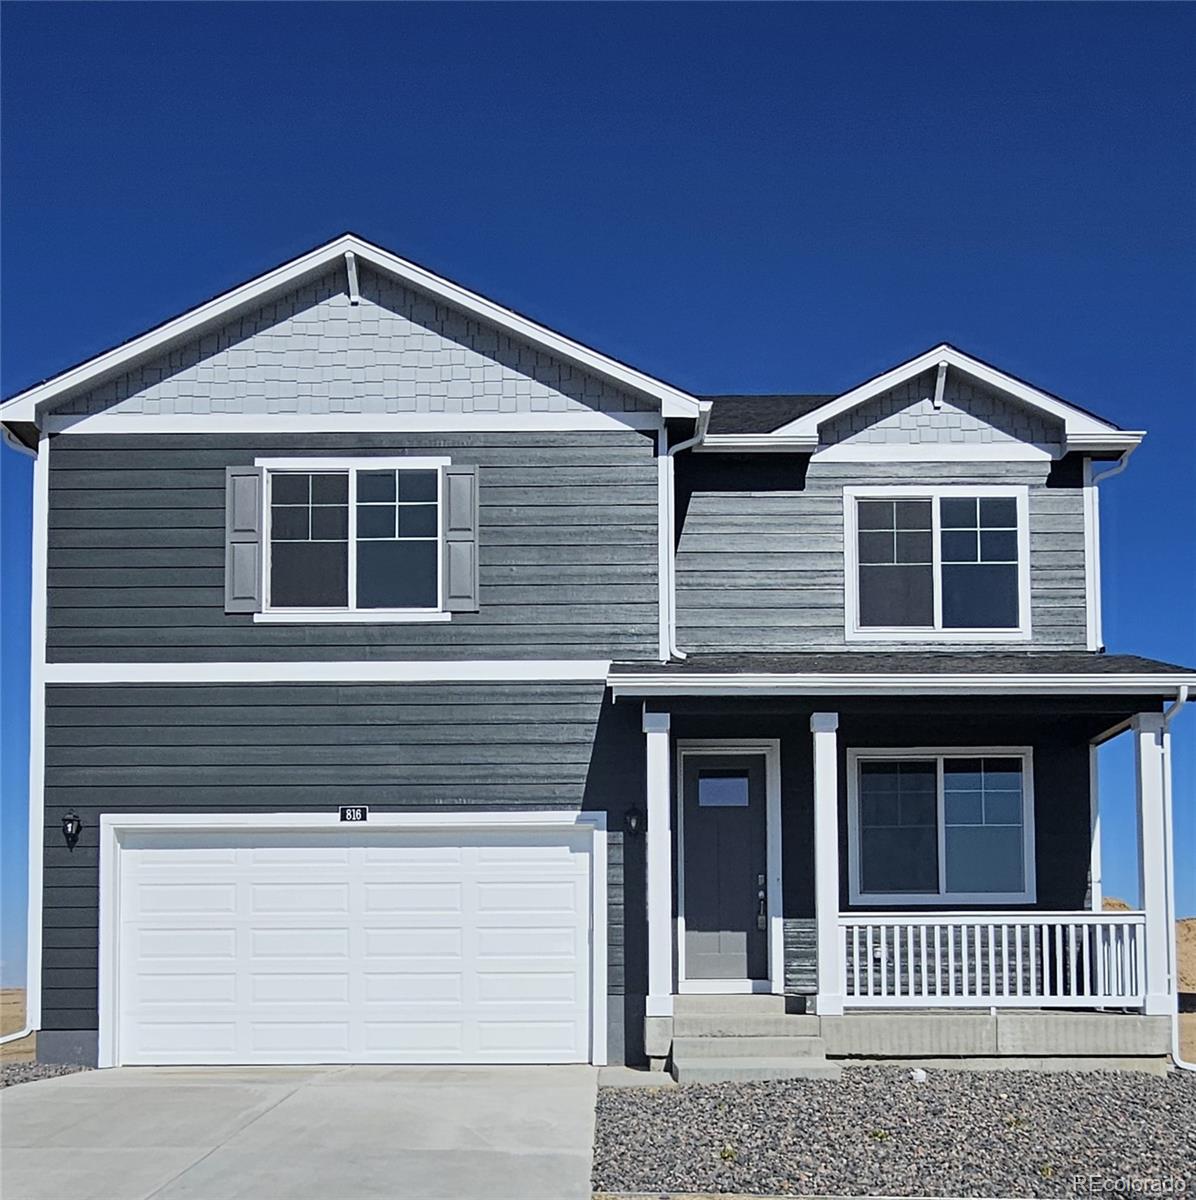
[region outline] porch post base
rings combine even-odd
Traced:
[[[818,1016],[842,1016],[844,1012],[844,996],[838,995],[818,994],[815,998],[815,1011]]]
[[[1178,1002],[1176,995],[1149,993],[1144,998],[1142,1012],[1146,1015],[1169,1016],[1177,1012]]]
[[[673,1017],[647,1016],[644,1023],[644,1043],[645,1053],[651,1062],[659,1061],[662,1065],[671,1050],[673,1038]]]
[[[663,1073],[666,1069],[667,1059],[664,1057],[653,1057],[649,1056],[648,1061],[648,1066],[649,1072],[658,1072]]]

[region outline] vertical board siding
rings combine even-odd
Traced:
[[[48,655],[51,662],[393,659],[432,658],[635,658],[656,653],[658,584],[656,469],[652,439],[631,430],[574,433],[289,435],[281,436],[190,435],[142,437],[56,436],[50,458]],[[224,470],[262,456],[380,455],[439,454],[479,468],[480,611],[454,613],[450,622],[436,624],[264,625],[224,610]]]
[[[1046,487],[1046,462],[912,463],[864,463],[826,462],[813,459],[802,487],[795,476],[793,489],[753,490],[753,464],[742,465],[742,490],[693,491],[684,520],[677,551],[678,643],[689,652],[836,650],[875,650],[875,644],[845,639],[843,488],[850,485],[979,484],[1028,484],[1032,648],[1079,649],[1086,647],[1085,544],[1082,489]],[[884,650],[925,649],[928,643],[885,643]]]
[[[602,684],[553,684],[349,686],[49,686],[47,690],[43,991],[43,1025],[48,1030],[83,1030],[97,1028],[98,820],[105,812],[330,812],[343,803],[361,803],[379,811],[419,808],[608,810],[608,990],[621,997],[625,988],[623,807],[636,801],[619,770],[594,772],[590,760],[614,757],[633,767],[643,752],[633,724],[605,705]],[[81,840],[72,852],[63,843],[60,820],[69,809],[84,820]]]

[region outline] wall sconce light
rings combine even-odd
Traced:
[[[630,807],[625,811],[624,822],[625,832],[630,835],[638,835],[643,831],[645,818],[643,809],[636,807]]]
[[[83,823],[80,817],[75,812],[71,811],[62,817],[62,831],[68,850],[73,850],[79,839]]]

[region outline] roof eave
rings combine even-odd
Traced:
[[[1196,673],[1143,673],[1118,675],[1087,673],[1064,674],[908,673],[865,674],[861,673],[620,673],[612,670],[606,680],[615,698],[812,695],[1051,695],[1080,693],[1092,695],[1172,695],[1184,687],[1196,687]]]

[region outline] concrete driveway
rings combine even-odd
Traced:
[[[585,1066],[444,1068],[364,1066],[311,1068],[127,1068],[88,1072],[0,1090],[0,1193],[7,1200],[179,1200],[260,1200],[385,1198],[389,1200],[589,1198],[597,1071]]]

